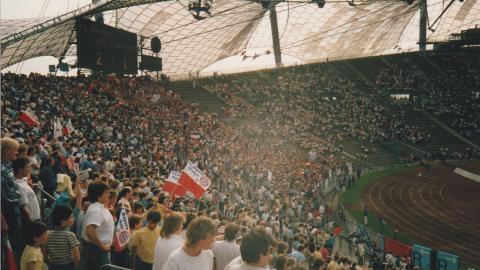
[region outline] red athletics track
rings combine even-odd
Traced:
[[[429,173],[423,173],[423,177],[417,177],[417,171],[410,172],[386,177],[367,186],[362,195],[362,200],[372,214],[383,218],[393,228],[408,236],[417,243],[430,247],[435,250],[448,251],[460,256],[460,260],[475,264],[480,266],[480,183],[465,178],[452,172],[457,167],[480,175],[480,163],[470,164],[463,163],[444,167],[439,165],[433,166]]]

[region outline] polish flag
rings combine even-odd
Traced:
[[[61,122],[59,118],[56,118],[54,121],[54,132],[53,136],[56,140],[57,139],[63,135],[63,131]]]
[[[70,136],[74,130],[71,120],[72,119],[69,119],[66,125],[63,130],[64,137],[65,136]]]
[[[182,173],[178,182],[184,187],[186,191],[190,191],[194,196],[194,197],[198,199],[201,197],[211,184],[211,181],[199,168],[189,161],[186,166]]]
[[[25,111],[21,111],[19,115],[19,119],[27,124],[31,126],[40,126],[40,123],[35,115],[32,111],[26,110]]]
[[[170,174],[164,183],[162,190],[173,195],[180,196],[184,196],[185,194],[185,190],[183,186],[179,184],[179,180],[181,175],[181,173],[177,171],[171,171]]]

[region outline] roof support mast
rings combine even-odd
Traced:
[[[419,32],[419,51],[422,52],[426,51],[426,41],[427,21],[427,0],[420,0],[420,11]]]
[[[277,19],[277,15],[276,11],[275,4],[276,3],[272,2],[270,4],[270,17],[272,36],[273,48],[274,52],[276,67],[278,68],[282,66],[281,53],[279,37],[278,24]]]

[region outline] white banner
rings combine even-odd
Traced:
[[[118,245],[119,249],[123,247],[129,242],[130,238],[130,232],[129,227],[128,218],[126,210],[122,207],[120,214],[119,219],[117,223],[115,235]]]
[[[460,168],[456,168],[454,171],[454,173],[458,174],[464,177],[477,182],[480,183],[480,175],[477,175],[473,173],[467,171]]]

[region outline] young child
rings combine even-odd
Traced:
[[[73,226],[74,221],[73,212],[69,206],[61,205],[57,205],[53,210],[51,216],[54,227],[55,225],[54,231],[50,232],[49,238],[46,244],[46,252],[49,262],[49,269],[52,270],[75,269],[78,265],[80,261],[79,241],[77,239],[74,233],[70,232],[70,227]]]
[[[133,269],[138,270],[151,270],[153,265],[154,253],[155,245],[157,240],[160,235],[160,229],[158,225],[161,219],[160,213],[156,211],[152,211],[147,213],[147,226],[141,229],[136,233],[132,236],[131,240],[132,254],[131,254],[133,265]]]
[[[46,225],[42,223],[38,222],[31,222],[26,225],[24,234],[27,245],[22,254],[20,261],[20,270],[40,270],[44,269],[44,260],[42,252],[40,246],[48,241],[48,229]]]

